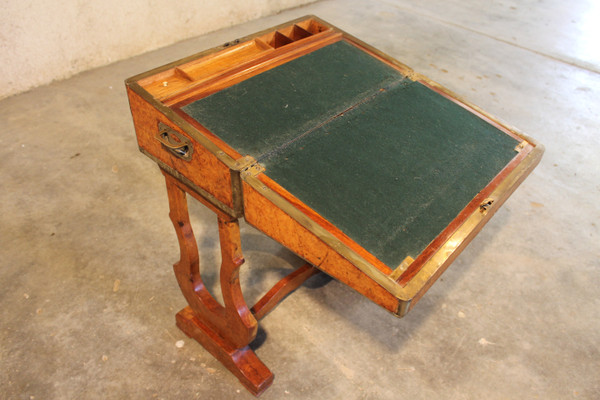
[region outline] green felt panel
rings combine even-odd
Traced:
[[[266,167],[266,174],[332,223],[363,247],[393,269],[407,256],[416,257],[457,215],[473,198],[516,154],[517,141],[466,110],[424,86],[406,79],[400,73],[342,40],[239,83],[222,91],[184,106],[183,110],[242,154],[250,154]]]
[[[258,159],[303,134],[361,100],[372,95],[382,88],[406,80],[399,72],[344,41],[339,41],[248,79],[226,89],[184,106],[182,110],[218,136],[241,154],[250,155]]]
[[[416,257],[492,179],[517,153],[513,150],[519,142],[467,111],[417,82],[391,88],[330,122],[263,161],[267,175],[300,199],[393,269],[408,255]]]

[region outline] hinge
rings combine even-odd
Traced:
[[[265,168],[257,162],[247,167],[247,168],[241,171],[241,175],[244,176],[250,176],[255,177],[261,173],[265,171]]]
[[[232,169],[239,172],[242,176],[256,176],[262,172],[266,169],[260,165],[252,156],[247,155],[237,160],[236,160]]]
[[[235,162],[232,169],[233,169],[240,172],[251,166],[252,164],[256,163],[256,160],[251,156],[247,155],[243,157],[235,161]]]

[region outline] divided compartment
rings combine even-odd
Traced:
[[[312,36],[312,33],[297,25],[295,25],[270,33],[259,38],[260,39],[273,48],[278,48],[307,37]]]
[[[292,26],[284,29],[280,31],[282,34],[291,39],[291,41],[296,41],[313,35],[314,34],[297,25]]]
[[[311,19],[277,30],[276,32],[271,32],[256,39],[262,41],[272,48],[278,48],[314,35],[331,29]]]
[[[300,22],[294,25],[303,29],[313,35],[326,31],[331,29],[331,28],[321,24],[313,19],[307,19],[307,20]]]
[[[312,19],[308,19],[266,34],[251,40],[237,44],[215,53],[178,66],[139,81],[142,86],[156,98],[163,99],[180,92],[193,85],[208,81],[227,72],[248,64],[265,56],[284,46],[332,29]]]

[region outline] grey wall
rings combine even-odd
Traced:
[[[309,3],[315,0],[189,0],[171,1],[149,0],[52,0],[4,0],[0,8],[0,49],[2,56],[0,67],[0,99],[52,81],[69,77],[79,72],[162,47],[185,39],[275,13],[284,9]]]

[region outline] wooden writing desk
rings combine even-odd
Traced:
[[[166,180],[172,220],[179,240],[181,258],[173,269],[189,306],[177,313],[177,325],[219,359],[253,394],[259,394],[271,384],[274,376],[247,345],[256,337],[257,322],[288,294],[320,269],[399,317],[408,312],[542,158],[542,146],[454,96],[444,88],[316,17],[308,16],[130,78],[126,83],[140,149],[160,166]],[[250,308],[243,299],[237,271],[244,262],[237,219],[242,218],[304,259],[307,263],[274,286],[257,304]],[[222,255],[220,281],[225,307],[212,298],[200,278],[197,246],[188,215],[186,197],[188,193],[217,214]]]

